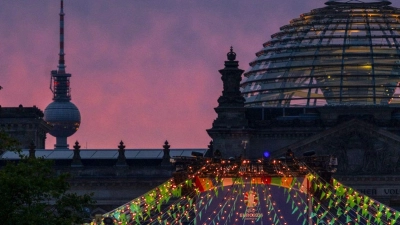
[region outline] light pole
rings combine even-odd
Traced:
[[[247,156],[246,152],[246,148],[248,141],[246,140],[242,140],[243,150],[243,157],[246,158]]]

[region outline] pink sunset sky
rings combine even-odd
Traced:
[[[172,148],[206,148],[211,139],[205,131],[211,127],[216,115],[214,108],[222,91],[222,83],[218,70],[223,68],[227,53],[232,44],[241,68],[245,70],[249,68],[248,64],[266,41],[284,25],[301,14],[325,6],[322,0],[129,0],[65,0],[65,45],[67,72],[71,74],[72,102],[80,109],[82,120],[81,127],[68,141],[71,147],[77,139],[84,148],[116,148],[120,140],[124,141],[127,148],[161,148],[165,140],[169,141]],[[0,103],[2,107],[31,106],[35,105],[43,111],[52,100],[52,94],[49,88],[51,70],[57,69],[58,56],[59,26],[59,0],[42,0],[38,1],[16,0],[0,1],[0,86],[4,87],[0,92]],[[53,148],[56,139],[48,134],[46,148]],[[400,6],[397,1],[392,6]]]

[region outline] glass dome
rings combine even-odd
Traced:
[[[303,14],[299,18],[291,20],[289,24],[282,27],[279,32],[272,35],[271,40],[263,44],[263,49],[256,53],[257,58],[250,63],[251,68],[244,74],[245,78],[242,84],[242,93],[246,100],[246,107],[312,107],[330,105],[400,105],[400,91],[398,87],[400,80],[400,9],[391,6],[389,1],[376,1],[364,2],[356,0],[346,1],[330,1],[326,2],[326,7],[312,10],[311,12]]]

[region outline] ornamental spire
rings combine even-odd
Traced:
[[[58,69],[59,69],[59,73],[65,73],[65,61],[64,57],[65,53],[64,52],[64,14],[65,16],[63,9],[63,0],[61,0],[60,17],[60,47]]]

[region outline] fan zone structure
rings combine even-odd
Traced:
[[[305,225],[318,224],[372,224],[377,225],[392,224],[400,224],[400,212],[393,209],[331,178],[331,173],[336,170],[335,159],[331,157],[306,157],[299,159],[289,156],[273,160],[262,159],[255,161],[236,159],[228,159],[196,157],[189,158],[185,157],[174,158],[173,161],[179,169],[171,179],[145,194],[103,215],[104,219],[93,220],[92,224],[119,224],[123,225],[134,224],[152,224],[156,225],[167,224],[235,225],[256,224],[268,225],[301,224]]]

